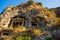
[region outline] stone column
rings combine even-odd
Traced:
[[[26,18],[25,22],[25,26],[28,30],[31,25],[31,22],[30,18]]]

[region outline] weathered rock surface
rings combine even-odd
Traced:
[[[47,22],[48,22],[53,25],[55,25],[58,21],[58,19],[54,13],[55,12],[52,12],[47,9],[40,6],[39,4],[35,3],[31,5],[29,5],[26,3],[22,3],[22,4],[14,7],[12,6],[7,7],[0,16],[0,27],[4,28],[8,27],[8,25],[11,19],[11,17],[14,17],[16,15],[20,15],[26,17],[32,17],[30,18],[39,16],[45,18]]]
[[[37,25],[38,23],[37,27],[33,27],[32,25],[32,28],[34,31],[33,31],[35,35],[38,35],[39,37],[39,38],[36,37],[38,40],[40,37],[43,38],[41,39],[45,38],[47,36],[52,36],[50,35],[54,33],[54,31],[55,30],[50,31],[52,30],[49,30],[53,27],[53,30],[54,28],[55,24],[56,25],[60,25],[60,18],[56,17],[56,14],[52,11],[48,10],[50,9],[44,8],[42,6],[35,2],[34,3],[30,5],[29,3],[28,5],[28,1],[27,3],[23,3],[17,6],[10,6],[5,9],[4,10],[0,15],[0,30],[2,30],[2,28],[8,28],[9,25],[12,19],[13,18],[17,16],[18,18],[18,15],[23,17],[27,19],[23,21],[25,21],[25,24],[28,24],[26,25],[23,27],[27,26],[27,27],[31,25],[28,25],[32,23],[30,23],[31,20],[36,22]],[[14,31],[17,32],[20,30],[21,31],[19,27],[17,28],[16,28],[12,31],[16,30]],[[35,30],[38,26],[39,30],[35,31],[33,28],[35,28]],[[60,35],[56,32],[55,33],[57,33],[59,36],[60,38]],[[18,19],[19,18],[15,19],[18,20]],[[34,26],[36,26],[35,24]],[[51,31],[51,33],[49,32]],[[46,34],[45,36],[45,32]],[[53,34],[55,35],[57,34]],[[41,36],[39,35],[43,35]],[[58,27],[59,26],[57,26],[57,27]],[[23,31],[23,28],[22,29]],[[24,29],[25,31],[25,28]],[[41,31],[41,32],[40,33],[40,31]],[[46,31],[47,31],[48,32],[46,32]],[[44,39],[44,40],[45,40],[46,39]],[[43,34],[43,33],[44,33],[44,34]]]

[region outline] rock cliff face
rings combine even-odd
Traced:
[[[53,11],[52,12],[45,8],[44,8],[37,3],[32,3],[34,4],[30,5],[27,3],[22,3],[22,4],[14,7],[12,6],[7,7],[0,16],[0,27],[4,28],[8,27],[9,22],[10,24],[11,17],[13,17],[17,15],[23,16],[26,17],[31,17],[31,18],[40,16],[41,17],[45,18],[46,21],[53,25],[55,25],[58,21],[58,19]]]
[[[0,30],[7,28],[12,25],[11,24],[13,25],[16,25],[15,27],[18,25],[18,22],[19,22],[20,26],[23,25],[25,27],[23,30],[25,30],[25,28],[28,28],[31,27],[30,31],[33,28],[37,29],[38,28],[39,30],[36,31],[35,30],[32,31],[37,32],[33,34],[38,34],[38,36],[43,35],[41,36],[43,40],[43,38],[45,38],[46,36],[48,36],[48,35],[51,36],[53,33],[55,36],[56,34],[54,34],[55,31],[56,31],[56,28],[55,27],[57,27],[58,30],[58,27],[60,25],[60,18],[56,17],[56,14],[52,11],[46,8],[43,8],[43,6],[40,5],[40,3],[33,2],[32,4],[30,2],[27,2],[27,3],[23,3],[17,6],[10,6],[5,9],[4,10],[0,15]],[[19,30],[21,31],[22,29],[20,30],[20,28],[15,28],[15,29],[13,29],[13,32],[14,32],[14,30],[15,30],[15,32],[19,32],[20,33]],[[46,32],[47,33],[45,36],[45,31],[48,31],[48,32]],[[17,21],[16,24],[15,24],[15,21]],[[14,21],[13,24],[11,22]],[[23,21],[23,22],[20,22],[20,21]],[[59,38],[60,38],[60,35],[59,35]],[[18,31],[16,31],[17,29]],[[43,33],[41,33],[43,31]],[[58,32],[55,32],[58,33]],[[33,25],[31,26],[31,25]],[[50,31],[52,31],[50,32]],[[49,34],[47,35],[47,34]],[[44,40],[46,40],[44,39]],[[23,23],[23,24],[22,24]],[[17,25],[16,24],[17,24]],[[13,26],[12,26],[13,27]],[[55,29],[54,28],[55,28]],[[53,29],[54,29],[54,30]],[[40,31],[41,31],[41,32]]]

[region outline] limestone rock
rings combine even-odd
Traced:
[[[30,17],[32,19],[39,16],[40,17],[44,18],[46,21],[52,25],[56,25],[58,23],[58,19],[53,11],[52,12],[48,10],[50,9],[48,9],[44,8],[37,3],[35,3],[31,5],[30,5],[27,3],[23,3],[19,5],[14,7],[12,6],[7,7],[0,16],[0,27],[4,28],[8,28],[8,24],[10,23],[11,18],[17,15],[24,16],[24,17],[28,17],[29,18]]]

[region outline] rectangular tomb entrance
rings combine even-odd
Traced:
[[[19,16],[15,16],[14,18],[13,16],[10,22],[9,27],[14,27],[12,28],[20,26],[24,26],[24,17]]]

